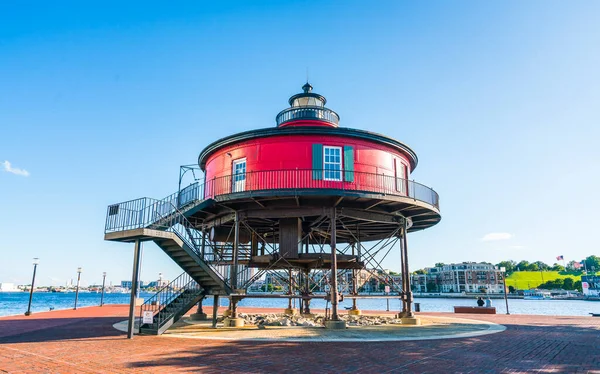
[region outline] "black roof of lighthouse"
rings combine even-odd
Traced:
[[[304,98],[314,98],[322,102],[323,103],[319,106],[323,106],[325,105],[327,101],[325,97],[319,94],[311,92],[313,88],[311,84],[307,82],[306,84],[302,86],[303,92],[304,93],[299,93],[294,95],[290,97],[289,102],[290,106],[296,106],[298,105],[294,105],[294,101],[299,102],[299,100],[297,99]],[[304,102],[308,102],[308,99],[307,101]]]

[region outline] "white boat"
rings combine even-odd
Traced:
[[[540,291],[534,290],[536,291],[525,291],[524,294],[524,300],[551,300],[552,298],[550,292],[546,292]]]

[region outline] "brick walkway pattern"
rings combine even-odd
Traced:
[[[494,373],[511,372],[570,373],[600,373],[600,318],[582,317],[511,315],[467,315],[436,313],[426,314],[483,320],[505,325],[507,330],[500,333],[473,338],[400,342],[367,342],[363,343],[315,342],[304,343],[223,341],[145,336],[138,336],[129,341],[123,333],[112,328],[113,324],[126,318],[127,306],[105,306],[39,313],[27,317],[0,317],[0,373],[169,373],[200,372],[204,373],[251,372],[346,373],[350,372],[373,373]],[[247,312],[257,311],[248,309],[239,308]]]

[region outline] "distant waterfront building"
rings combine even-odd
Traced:
[[[439,292],[435,289],[428,290],[427,284],[430,277],[428,274],[412,274],[411,277],[411,285],[414,292],[424,293],[425,292]]]
[[[15,283],[0,283],[0,292],[12,292],[21,291],[13,284]]]
[[[150,288],[162,288],[168,285],[169,283],[169,281],[164,279],[161,279],[157,281],[152,281],[145,285],[145,287]],[[130,284],[131,284],[131,282],[127,282]]]
[[[424,281],[425,283],[423,292],[478,292],[499,293],[503,293],[503,273],[492,264],[485,263],[463,262],[464,263],[450,264],[439,267],[430,268],[426,268],[427,276]],[[421,277],[417,278],[420,287],[424,286],[422,285],[423,280]],[[428,289],[427,284],[434,285],[437,290],[432,289]],[[413,276],[413,287],[415,283]]]
[[[124,288],[131,289],[132,287],[132,281],[121,281],[121,287]],[[138,287],[141,288],[144,286],[144,281],[138,281]]]

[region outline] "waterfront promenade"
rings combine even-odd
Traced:
[[[126,339],[124,333],[112,328],[113,324],[125,320],[127,313],[127,305],[107,305],[103,307],[90,307],[72,310],[37,313],[29,317],[20,316],[0,318],[0,373],[117,373],[140,372],[296,372],[439,373],[552,372],[557,373],[600,372],[600,318],[583,317],[517,315],[458,315],[447,313],[423,313],[422,315],[469,318],[506,325],[506,331],[472,338],[387,342],[288,342],[228,341],[178,338],[163,336],[137,336],[132,340]],[[244,312],[257,312],[258,308],[240,308]]]

